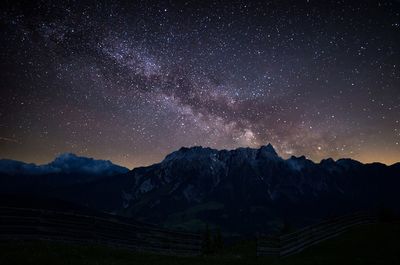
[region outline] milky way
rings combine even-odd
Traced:
[[[396,1],[242,1],[228,2],[212,1],[120,2],[42,1],[2,4],[0,16],[1,25],[0,62],[1,89],[0,108],[0,157],[40,163],[51,160],[57,153],[70,152],[114,161],[131,168],[158,162],[168,153],[183,146],[201,145],[221,149],[230,149],[244,146],[257,147],[271,142],[283,157],[303,154],[316,161],[326,157],[349,157],[366,162],[379,161],[389,164],[400,160],[400,2]]]

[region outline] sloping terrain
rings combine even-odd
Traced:
[[[29,242],[0,242],[0,264],[14,265],[21,264],[50,264],[59,265],[63,264],[90,265],[115,264],[113,265],[126,264],[171,265],[190,264],[199,265],[228,264],[269,265],[267,264],[284,265],[307,264],[315,265],[346,264],[399,264],[400,260],[400,224],[375,224],[358,226],[339,236],[314,246],[299,254],[285,258],[280,259],[261,257],[255,257],[255,244],[248,242],[243,242],[226,248],[223,255],[210,257],[177,257],[153,255],[97,246],[74,245],[33,241]]]

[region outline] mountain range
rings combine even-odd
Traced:
[[[0,179],[2,192],[36,193],[76,203],[92,209],[133,218],[137,220],[172,228],[199,231],[204,229],[206,225],[212,228],[220,228],[226,235],[247,235],[277,233],[285,227],[302,227],[322,219],[361,210],[373,210],[388,208],[394,211],[399,211],[400,194],[398,190],[400,182],[400,163],[389,166],[378,163],[364,164],[351,159],[326,159],[317,164],[303,156],[284,159],[278,155],[271,144],[256,149],[250,148],[240,148],[233,150],[218,150],[200,147],[182,148],[168,155],[160,163],[145,167],[136,168],[130,171],[103,161],[89,160],[88,164],[82,163],[71,163],[78,166],[58,166],[59,171],[51,173],[42,173],[33,165],[33,171],[40,173],[30,174],[28,180],[35,180],[36,185],[34,191],[25,188],[18,190],[18,185],[10,185],[10,177],[16,180],[21,177],[18,172],[26,172],[19,167],[10,174],[3,165],[11,162],[0,162]],[[55,179],[64,172],[69,178],[81,180],[64,182],[60,185],[37,185],[50,174]],[[53,162],[46,166],[53,168]],[[82,177],[91,172],[90,177]]]
[[[56,188],[65,187],[80,183],[85,183],[94,181],[119,174],[127,173],[129,169],[117,165],[105,160],[97,160],[90,158],[82,157],[69,153],[59,155],[54,161],[44,165],[39,165],[6,159],[0,159],[0,192],[5,193],[41,193],[50,191]]]

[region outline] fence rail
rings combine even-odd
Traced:
[[[259,239],[257,243],[257,256],[288,256],[299,252],[307,248],[320,242],[336,236],[346,231],[355,225],[373,223],[377,221],[377,217],[367,213],[362,213],[357,213],[324,221],[320,223],[306,227],[293,233],[287,234],[274,238]]]
[[[72,213],[38,209],[30,209],[6,207],[0,207],[0,240],[19,240],[34,239],[76,243],[81,244],[92,243],[140,251],[160,253],[161,254],[189,256],[199,255],[201,251],[202,238],[199,234],[189,233],[165,229],[150,225],[124,222],[111,217],[109,218],[97,216],[92,216]]]

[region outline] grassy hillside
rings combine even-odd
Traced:
[[[354,265],[359,264],[400,264],[400,224],[377,224],[375,225],[365,225],[353,228],[352,230],[337,237],[326,241],[309,248],[298,254],[283,259],[279,264],[283,264],[287,265],[294,264],[305,264],[309,265],[324,264],[350,264]]]
[[[198,265],[205,264],[209,265],[238,264],[281,264],[285,265],[298,264],[400,264],[400,224],[380,224],[376,225],[366,225],[357,227],[339,237],[332,239],[310,248],[301,253],[284,259],[260,258],[255,257],[255,242],[244,242],[225,250],[225,255],[217,257],[171,257],[134,253],[127,250],[113,249],[100,246],[73,246],[68,244],[43,242],[0,242],[0,264],[71,264],[95,264],[99,265],[104,264],[138,264],[149,265],[189,264]]]
[[[254,257],[242,259],[229,255],[225,255],[222,257],[176,257],[155,255],[140,253],[134,253],[127,250],[113,249],[100,246],[74,246],[60,243],[38,242],[21,243],[13,242],[3,243],[0,244],[0,264],[14,265],[29,264],[42,265],[46,264],[57,265],[84,265],[127,265],[131,264],[140,265],[170,265],[174,264],[181,265],[201,265],[205,264],[209,265],[248,264],[265,264],[258,260]]]

